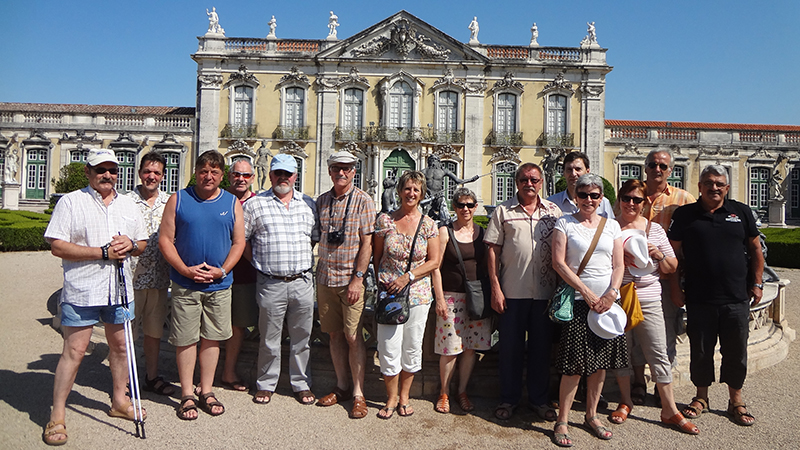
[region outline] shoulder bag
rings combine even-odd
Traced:
[[[548,313],[550,320],[556,323],[565,323],[573,320],[573,308],[575,292],[574,288],[566,282],[562,280],[553,295],[548,306]],[[589,248],[584,257],[576,274],[579,277],[592,255],[595,249],[601,235],[607,219],[606,217],[602,217]]]
[[[392,294],[386,291],[386,287],[379,283],[378,296],[375,308],[375,319],[378,324],[391,325],[400,325],[406,323],[408,319],[410,306],[409,296],[411,281],[400,292]],[[425,216],[424,213],[421,217],[413,239],[406,270],[406,272],[410,271],[416,243],[419,232]]]
[[[468,315],[471,320],[478,320],[483,319],[491,315],[492,310],[491,305],[491,287],[488,279],[468,280],[464,263],[461,252],[452,227],[447,226],[450,241],[453,245],[459,261],[459,265],[463,279],[465,292]]]

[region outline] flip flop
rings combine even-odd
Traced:
[[[413,415],[414,413],[413,409],[410,408],[412,407],[408,404],[404,404],[406,405],[400,405],[399,408],[398,414],[402,417],[409,417]],[[411,409],[410,413],[408,410]]]
[[[385,420],[392,418],[396,409],[395,407],[389,407],[387,406],[380,409],[378,414],[377,415],[378,418]],[[384,415],[379,414],[382,412]]]

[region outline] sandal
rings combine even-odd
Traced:
[[[409,417],[413,415],[414,411],[409,404],[404,404],[406,405],[400,405],[398,409],[398,415],[402,417]]]
[[[446,414],[450,412],[450,406],[449,399],[447,394],[440,394],[438,398],[437,402],[435,406],[435,411]]]
[[[502,420],[506,420],[510,419],[516,409],[516,405],[513,405],[509,403],[502,403],[497,405],[494,410],[494,414],[496,418]]]
[[[67,442],[68,438],[66,426],[64,420],[57,421],[52,421],[47,424],[42,435],[43,440],[47,445],[58,446],[65,444]],[[54,435],[64,435],[63,439],[55,439]]]
[[[352,396],[352,389],[342,390],[337,387],[334,387],[330,393],[317,400],[316,405],[325,407],[334,405],[340,402],[351,400]]]
[[[646,400],[647,392],[647,385],[643,383],[633,383],[631,386],[631,400],[634,405],[644,405]]]
[[[615,411],[610,414],[609,421],[615,424],[621,424],[625,422],[633,408],[632,406],[629,406],[623,403],[620,403]]]
[[[613,435],[612,431],[601,424],[596,426],[592,424],[595,420],[599,421],[599,419],[596,415],[590,418],[586,418],[584,423],[586,427],[595,434],[595,436],[603,440],[608,440],[612,439]]]
[[[240,380],[236,380],[232,382],[227,382],[220,379],[220,384],[223,388],[234,391],[243,392],[248,391],[248,387]]]
[[[128,420],[133,421],[137,420],[137,416],[134,406],[130,401],[125,405],[123,405],[123,409],[117,409],[113,407],[107,411],[107,416],[117,418],[122,418]],[[142,421],[142,420],[146,419],[146,411],[142,407],[142,417],[139,417],[138,420]]]
[[[693,397],[691,403],[684,408],[682,412],[685,417],[689,419],[697,418],[701,414],[706,412],[709,408],[709,400],[698,397]],[[698,407],[692,405],[696,403],[700,406]]]
[[[353,406],[350,415],[351,418],[358,419],[365,417],[368,413],[368,409],[367,405],[363,396],[353,396]]]
[[[394,413],[396,409],[395,407],[390,407],[386,406],[382,408],[381,408],[376,416],[380,418],[380,419],[387,420],[393,417]]]
[[[258,390],[253,397],[253,403],[265,405],[271,402],[271,396],[273,395],[273,391],[263,390]]]
[[[197,401],[193,395],[190,395],[181,397],[180,405],[176,412],[177,416],[182,420],[196,420],[198,416],[190,417],[186,416],[186,413],[190,411],[197,411]],[[188,406],[185,404],[191,400],[192,404]]]
[[[304,405],[310,405],[314,403],[316,399],[313,393],[309,390],[302,390],[294,393],[294,394],[298,402]],[[311,400],[305,400],[310,399]]]
[[[732,402],[730,399],[729,402],[727,411],[735,423],[741,426],[752,426],[755,422],[755,417],[747,411],[747,405],[743,402]],[[748,421],[744,418],[752,419]]]
[[[554,427],[554,435],[552,441],[554,444],[560,447],[572,447],[574,444],[571,439],[568,433],[559,433],[555,432],[555,429],[561,426],[568,427],[568,422],[556,422]]]
[[[699,434],[699,430],[694,424],[684,417],[681,413],[678,413],[668,419],[661,418],[662,423],[671,425],[675,425],[679,430],[685,433],[695,435]]]
[[[209,392],[201,395],[199,401],[199,406],[202,410],[210,415],[215,416],[219,416],[225,412],[225,408],[223,404],[217,400],[213,391]],[[221,407],[222,411],[215,413],[213,407]]]
[[[551,422],[557,420],[557,415],[556,411],[547,404],[536,406],[531,407],[533,410],[542,420]]]
[[[465,412],[469,412],[474,410],[475,408],[473,404],[470,400],[466,393],[467,392],[463,392],[458,394],[458,400],[460,408]]]
[[[149,392],[153,392],[159,395],[171,396],[174,392],[174,387],[172,384],[168,383],[160,376],[158,376],[151,380],[145,375],[145,380],[144,390]]]

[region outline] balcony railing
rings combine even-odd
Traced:
[[[460,144],[464,143],[464,130],[444,131],[438,130],[431,128],[427,128],[424,134],[425,141],[434,143],[445,144],[455,143]]]
[[[220,137],[225,138],[255,138],[258,136],[257,131],[257,125],[253,124],[252,125],[248,125],[226,124],[221,131]]]
[[[638,128],[611,128],[611,138],[628,139],[647,139],[648,133],[646,129]]]
[[[370,127],[368,134],[373,140],[389,142],[423,142],[423,129],[416,127]]]
[[[574,147],[574,133],[562,134],[541,133],[539,140],[539,145],[549,147]]]
[[[351,142],[349,141],[361,142],[366,141],[367,133],[367,129],[362,127],[357,128],[345,127],[335,127],[335,140],[340,141]]]
[[[309,140],[309,127],[294,127],[278,126],[275,130],[274,134],[276,139],[299,140]]]
[[[490,134],[489,141],[490,145],[501,146],[520,146],[524,145],[523,136],[523,132],[504,132],[494,131]]]

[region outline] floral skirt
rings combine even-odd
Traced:
[[[466,303],[466,294],[445,291],[444,295],[447,306],[447,319],[443,319],[437,315],[436,319],[435,342],[435,353],[441,355],[457,355],[468,349],[482,351],[490,349],[491,345],[492,322],[491,318],[470,321]]]

